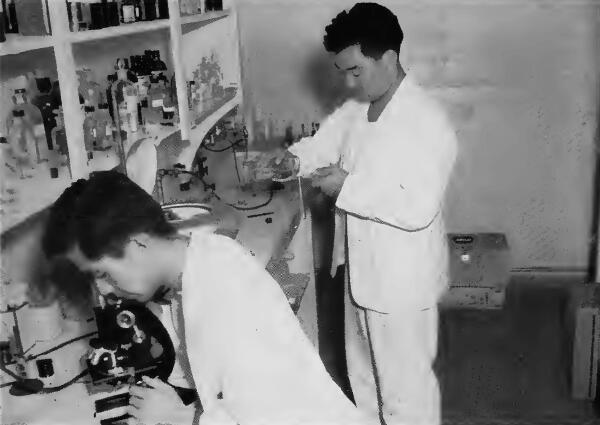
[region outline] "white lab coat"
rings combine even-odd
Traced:
[[[441,210],[444,194],[456,156],[456,141],[455,134],[444,112],[408,75],[402,82],[376,123],[368,123],[368,105],[349,101],[327,118],[316,135],[302,140],[289,150],[300,158],[300,174],[307,177],[318,168],[337,164],[349,173],[337,198],[336,235],[334,245],[333,266],[344,262],[344,233],[347,237],[345,322],[346,354],[349,378],[357,406],[374,421],[382,416],[388,425],[440,425],[440,389],[432,365],[437,352],[437,301],[447,284],[447,249]]]
[[[186,350],[192,375],[204,409],[200,424],[280,425],[357,424],[368,423],[328,375],[317,353],[301,329],[280,287],[258,262],[236,242],[226,237],[205,232],[193,233],[187,254],[185,269],[182,278],[182,305],[184,321]]]
[[[315,136],[303,139],[289,149],[300,161],[300,175],[307,177],[318,168],[338,164],[349,173],[335,204],[346,213],[349,266],[352,298],[359,306],[379,312],[389,312],[409,306],[425,308],[434,305],[447,284],[447,251],[441,207],[445,190],[456,156],[456,138],[448,119],[440,106],[425,93],[410,76],[406,76],[376,123],[369,123],[367,117],[368,105],[349,100],[325,120]],[[342,216],[338,215],[334,259],[343,251]]]

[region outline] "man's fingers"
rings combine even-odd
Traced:
[[[128,409],[130,407],[134,410],[132,411],[137,411],[142,409],[141,399],[132,398],[131,397],[129,401],[129,405]]]
[[[130,405],[125,409],[125,413],[131,416],[132,417],[128,419],[134,419],[133,423],[137,424],[139,421],[138,417],[139,413],[139,410],[136,408]]]
[[[130,387],[129,391],[130,395],[131,395],[140,399],[144,399],[148,394],[148,389],[140,386],[134,385]]]
[[[333,168],[331,167],[326,167],[324,168],[320,168],[314,171],[313,174],[313,175],[317,176],[322,177],[329,175],[333,172]]]

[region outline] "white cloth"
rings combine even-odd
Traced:
[[[346,282],[345,299],[345,326],[346,352],[348,375],[357,407],[367,414],[375,422],[381,415],[387,425],[439,425],[441,420],[441,404],[439,386],[432,366],[437,353],[438,321],[436,306],[423,310],[410,308],[389,314],[385,314],[362,308],[353,303]]]
[[[397,311],[403,307],[424,308],[434,305],[447,284],[447,250],[441,208],[445,190],[456,158],[456,136],[444,111],[410,76],[406,76],[377,121],[370,124],[367,117],[368,105],[349,100],[325,120],[315,136],[303,139],[291,147],[289,151],[300,158],[300,175],[307,177],[318,168],[338,164],[349,173],[336,202],[336,206],[347,213],[348,250],[352,297],[360,306],[380,312]]]
[[[226,237],[204,232],[193,234],[187,253],[185,269],[182,278],[182,296],[186,349],[194,381],[205,412],[200,419],[200,424],[215,424],[236,423],[240,425],[265,425],[360,424],[369,423],[336,385],[326,371],[317,353],[301,329],[281,289],[264,268],[236,242]],[[217,396],[222,392],[222,400]]]

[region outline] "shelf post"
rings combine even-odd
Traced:
[[[170,28],[170,40],[172,56],[172,62],[174,66],[179,115],[181,136],[182,142],[189,141],[190,135],[190,114],[187,96],[187,84],[185,76],[184,62],[182,54],[182,45],[183,39],[181,18],[178,0],[168,0]]]
[[[72,48],[69,38],[69,27],[66,1],[50,1],[49,6],[54,52],[55,56],[63,110],[64,114],[65,127],[72,177],[73,181],[82,178],[87,178],[89,173],[87,165],[87,157],[84,145],[83,134],[83,125],[84,117],[80,106],[78,88],[78,80]]]

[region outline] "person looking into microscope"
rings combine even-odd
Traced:
[[[448,118],[440,106],[400,65],[399,56],[403,33],[396,16],[388,9],[376,3],[358,3],[348,11],[341,12],[326,29],[324,45],[354,96],[327,118],[313,137],[303,139],[277,156],[283,168],[294,162],[298,176],[312,178],[312,184],[336,199],[336,236],[334,244],[334,266],[346,263],[346,353],[349,379],[356,404],[374,419],[382,417],[386,424],[436,425],[440,423],[440,400],[438,384],[432,367],[437,351],[438,316],[437,300],[446,287],[447,251],[441,207],[456,155],[456,137]]]
[[[201,417],[201,424],[276,425],[295,424],[368,424],[328,375],[315,350],[301,329],[280,287],[261,265],[234,240],[204,230],[187,234],[178,233],[166,219],[160,205],[147,193],[124,175],[114,171],[98,172],[87,180],[80,180],[64,191],[51,208],[42,243],[45,254],[50,259],[67,258],[81,270],[91,273],[98,279],[109,282],[113,293],[119,297],[148,302],[162,285],[180,291],[184,329],[176,329],[184,341],[191,372],[204,412]],[[187,423],[164,413],[186,409],[172,388],[157,379],[144,379],[151,388],[131,387],[130,424]]]

